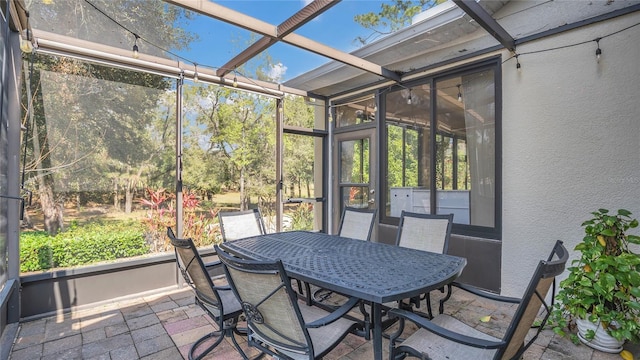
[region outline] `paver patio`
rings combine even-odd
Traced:
[[[180,290],[98,306],[72,313],[22,322],[9,359],[15,360],[54,359],[111,359],[186,359],[190,345],[203,335],[212,331],[216,326],[195,303],[191,289]],[[515,308],[511,306],[497,306],[492,302],[475,298],[463,292],[456,290],[446,305],[446,313],[455,313],[461,319],[494,335],[499,335],[506,327]],[[536,341],[525,354],[524,359],[567,360],[620,360],[620,355],[595,352],[585,346],[577,346],[545,329]],[[355,335],[350,335],[324,359],[361,360],[373,358],[373,349],[371,343]],[[241,359],[229,341],[224,341],[205,359]],[[256,351],[247,347],[245,340],[240,338],[242,347],[250,355],[257,355]],[[636,357],[640,358],[640,346],[626,346]],[[388,358],[388,343],[385,339],[383,346],[384,358]],[[482,323],[480,318],[490,315],[492,320]],[[407,333],[416,330],[409,326]]]

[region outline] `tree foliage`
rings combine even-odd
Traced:
[[[446,1],[447,0],[420,0],[416,1],[408,0],[394,0],[389,3],[382,2],[380,11],[376,13],[372,12],[356,15],[354,21],[367,29],[371,30],[371,34],[366,37],[357,36],[356,41],[363,45],[380,36],[392,33],[401,29],[411,24],[412,18],[420,12]]]
[[[27,137],[27,161],[25,169],[36,190],[45,219],[45,229],[54,234],[61,228],[65,197],[72,193],[76,193],[78,206],[83,192],[99,189],[114,192],[114,205],[119,206],[119,192],[124,192],[126,210],[130,212],[135,191],[143,186],[154,171],[155,158],[160,157],[166,164],[165,147],[158,139],[166,139],[168,119],[166,115],[173,107],[162,104],[163,94],[173,83],[160,76],[102,66],[63,57],[32,55],[23,60],[30,65],[25,70],[25,85],[23,94],[24,124],[31,130]],[[196,37],[175,25],[190,18],[190,13],[176,7],[168,7],[159,2],[145,2],[125,0],[69,0],[48,3],[36,1],[26,3],[35,27],[55,30],[59,33],[113,46],[128,46],[132,31],[148,41],[175,49],[183,48]],[[149,20],[154,24],[148,29],[134,28],[138,24],[149,24]],[[161,172],[153,176],[157,179],[163,177]],[[146,51],[153,53],[149,46]]]

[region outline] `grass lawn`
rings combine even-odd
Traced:
[[[240,192],[226,192],[221,194],[215,194],[213,197],[213,203],[218,206],[225,207],[239,207],[240,201]]]

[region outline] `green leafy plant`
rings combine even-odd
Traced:
[[[625,233],[629,229],[638,227],[638,220],[630,217],[631,212],[621,209],[614,215],[610,215],[606,208],[590,213],[594,216],[582,224],[585,232],[584,239],[573,249],[580,252],[580,258],[573,261],[567,278],[560,282],[560,287],[551,317],[554,332],[563,336],[568,334],[575,343],[579,342],[577,335],[573,332],[575,319],[584,319],[598,324],[610,335],[620,341],[638,342],[640,337],[640,256],[629,249],[629,244],[640,244],[640,237]],[[590,330],[585,334],[586,340],[593,340],[596,331]]]
[[[313,204],[308,204],[302,203],[291,213],[292,225],[292,230],[313,230],[313,219],[314,221],[313,212]]]
[[[52,268],[64,268],[131,257],[149,253],[149,249],[143,236],[143,229],[138,222],[131,221],[103,222],[99,221],[85,224],[72,226],[67,230],[52,236],[43,231],[29,232],[22,232],[20,239],[20,272],[42,271]]]

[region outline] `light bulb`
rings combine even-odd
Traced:
[[[602,50],[598,47],[596,50],[596,58],[598,62],[601,58]]]
[[[134,40],[134,44],[132,49],[133,53],[133,58],[138,59],[139,57],[139,49],[137,43],[137,39],[138,41],[139,37],[136,33],[133,34],[135,38]]]
[[[407,104],[410,105],[412,104],[412,100],[410,95],[407,100]]]
[[[31,53],[33,50],[33,45],[30,40],[22,39],[21,37],[20,42],[20,48],[22,52],[27,53]]]
[[[462,102],[462,100],[461,87],[460,89],[461,85],[459,84],[457,85],[458,91],[457,98],[458,102]]]
[[[234,75],[233,83],[233,87],[237,87],[238,85],[236,76]]]
[[[196,84],[199,81],[197,68],[197,64],[194,63],[194,73],[193,80]]]

